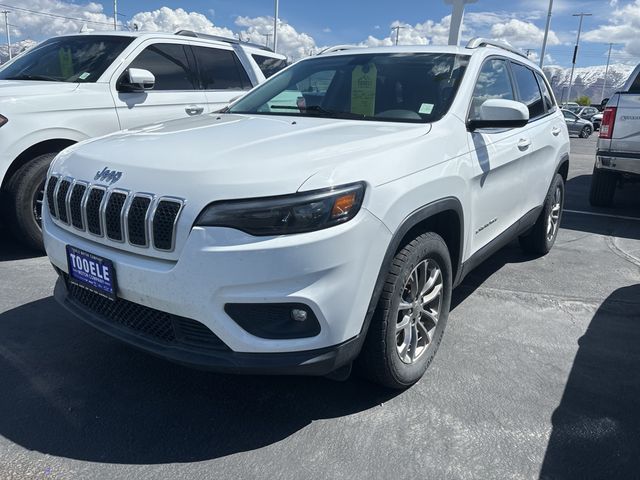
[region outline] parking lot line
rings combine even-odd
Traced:
[[[636,217],[625,216],[600,213],[576,210],[565,209],[564,212],[569,213],[581,214],[588,215],[603,217],[614,218],[618,219],[629,220],[640,221],[640,218]]]

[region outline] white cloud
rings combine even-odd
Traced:
[[[506,41],[512,45],[522,48],[535,48],[542,44],[544,31],[532,23],[523,21],[516,19],[511,19],[507,22],[503,23],[497,23],[492,26],[490,30],[490,35],[493,39]],[[561,43],[555,33],[551,30],[548,37],[548,45],[558,45]]]
[[[638,35],[640,31],[640,0],[636,0],[619,8],[615,8],[617,3],[611,5],[616,9],[610,15],[609,20],[609,24],[600,26],[598,28],[585,32],[582,38],[587,42],[610,43],[624,44],[625,54],[636,56],[640,56],[640,39]]]
[[[168,32],[172,33],[182,29],[211,34],[231,37],[235,37],[234,32],[227,28],[215,26],[205,15],[195,12],[188,12],[181,8],[173,9],[166,7],[161,7],[160,9],[148,12],[141,12],[134,15],[128,23],[132,26],[136,24],[140,31],[164,32]]]
[[[447,44],[448,38],[450,16],[446,16],[439,23],[429,19],[423,23],[413,25],[395,20],[390,26],[390,35],[384,38],[379,38],[372,36],[367,37],[360,45],[373,47],[394,45],[396,38],[396,31],[393,27],[400,27],[398,34],[398,43],[401,45],[416,45]]]
[[[299,32],[292,26],[280,18],[278,25],[278,52],[286,55],[291,59],[296,60],[308,56],[311,52],[315,52],[318,48],[314,39],[309,35],[305,33]],[[265,44],[265,34],[273,34],[273,17],[262,16],[253,18],[240,16],[235,21],[236,25],[245,29],[241,32],[243,40],[248,40],[254,43]],[[269,42],[273,42],[272,36]]]
[[[322,31],[324,33],[331,33],[332,31],[333,30],[329,27],[325,27]]]

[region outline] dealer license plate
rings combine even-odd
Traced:
[[[66,246],[69,276],[70,281],[93,292],[106,297],[112,300],[116,299],[117,290],[116,277],[116,273],[112,261],[69,245]]]

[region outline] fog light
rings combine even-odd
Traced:
[[[307,313],[305,310],[299,309],[292,309],[291,312],[291,316],[292,320],[299,322],[303,322],[307,320]]]

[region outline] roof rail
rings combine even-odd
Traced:
[[[475,49],[481,47],[491,46],[499,48],[505,50],[523,57],[528,58],[524,53],[517,49],[503,42],[488,39],[479,37],[472,38],[467,44],[465,48],[471,49]]]
[[[330,47],[324,49],[320,51],[317,55],[321,55],[336,52],[348,50],[361,48],[365,48],[365,47],[354,45],[338,45]]]
[[[266,46],[249,42],[242,42],[238,39],[215,35],[207,34],[196,32],[189,30],[180,30],[175,33],[175,35],[206,39],[218,41],[233,44],[247,45],[258,49],[266,51],[273,52],[273,50]]]

